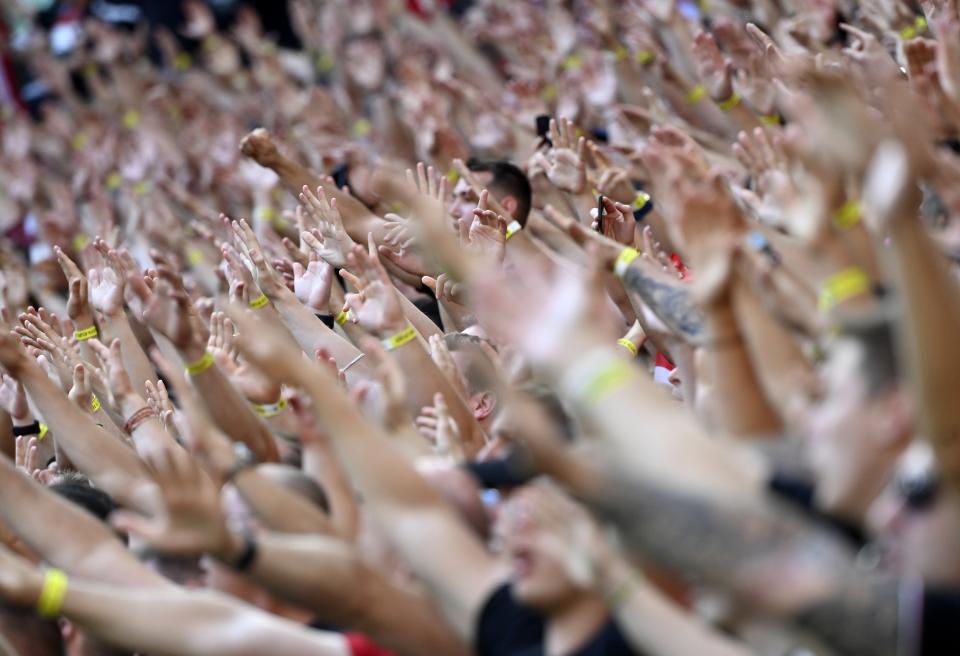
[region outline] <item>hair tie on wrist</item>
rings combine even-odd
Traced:
[[[145,406],[137,411],[129,418],[125,424],[124,429],[126,433],[131,435],[142,424],[149,419],[156,416],[155,412],[149,406]]]

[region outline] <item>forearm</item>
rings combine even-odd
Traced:
[[[363,353],[340,334],[329,328],[307,307],[301,303],[291,294],[282,294],[273,300],[279,316],[302,350],[312,357],[316,350],[322,348],[326,349],[337,362],[339,367],[345,367]],[[360,359],[348,372],[348,379],[352,381],[362,378],[369,378],[372,373],[369,368],[369,364]]]
[[[672,330],[689,342],[696,343],[702,339],[704,332],[704,319],[700,310],[696,307],[691,299],[688,286],[678,281],[668,280],[665,276],[646,270],[643,264],[635,261],[626,271],[622,279],[624,287],[629,291],[637,294],[652,311]]]
[[[146,381],[156,379],[156,372],[147,355],[136,336],[125,313],[122,312],[113,316],[105,316],[104,324],[111,337],[120,339],[124,367],[130,377],[135,393],[143,393]]]
[[[338,536],[349,541],[355,540],[358,532],[359,522],[359,510],[352,485],[332,449],[325,445],[307,444],[302,453],[304,472],[321,485],[326,492],[330,507],[331,521]]]
[[[745,283],[738,279],[733,286],[733,301],[738,323],[757,376],[765,392],[765,396],[775,405],[779,414],[788,425],[796,425],[817,394],[818,385],[815,374],[792,335],[776,318],[766,311],[759,299]]]
[[[105,432],[96,423],[92,416],[79,408],[62,393],[35,363],[28,361],[22,371],[17,374],[25,389],[57,440],[57,446],[77,468],[89,476],[95,484],[113,497],[119,504],[142,510],[148,507],[149,500],[146,495],[149,479],[137,454]]]
[[[938,256],[933,242],[918,219],[908,217],[894,225],[891,231],[891,259],[902,321],[902,340],[916,404],[916,414],[924,424],[923,434],[930,440],[936,450],[940,471],[955,489],[960,489],[960,404],[956,403],[955,392],[960,382],[960,349],[956,348],[956,337],[960,324],[960,295],[946,260]]]
[[[584,354],[573,359],[558,356],[546,367],[560,397],[580,420],[593,427],[595,434],[612,448],[613,453],[632,474],[646,480],[670,482],[676,489],[696,491],[722,498],[754,498],[765,484],[766,472],[761,460],[748,449],[706,434],[682,403],[665,404],[662,390],[646,373],[622,360],[619,346],[598,344],[592,335],[584,334],[570,336],[568,353]]]
[[[178,449],[182,448],[164,427],[159,418],[154,415],[135,425],[130,435],[137,453],[142,458],[154,458],[167,449]],[[148,407],[147,403],[139,394],[131,393],[117,399],[122,417],[128,420],[141,410]]]
[[[873,580],[856,571],[849,548],[833,534],[803,520],[792,508],[776,503],[750,503],[728,506],[708,497],[678,493],[666,486],[650,484],[633,478],[600,488],[590,502],[620,528],[621,534],[630,547],[660,565],[727,590],[810,631],[845,654],[893,656],[896,652],[898,621],[896,587],[892,581]],[[783,581],[783,572],[790,571],[790,585]]]
[[[754,436],[769,436],[779,431],[782,426],[780,420],[767,399],[761,387],[734,312],[727,302],[720,302],[705,309],[707,340],[704,346],[703,362],[711,380],[715,382],[713,386],[715,416],[721,431],[730,435],[745,437]]]
[[[213,364],[201,373],[191,376],[192,383],[216,424],[233,440],[242,442],[248,446],[261,462],[269,462],[278,460],[278,451],[273,437],[246,400],[232,384],[217,364]],[[180,353],[183,361],[189,363],[198,362],[206,352],[202,347],[193,346]]]
[[[485,444],[485,439],[479,425],[460,396],[432,360],[422,340],[418,339],[397,349],[392,354],[409,381],[416,381],[416,385],[407,385],[407,407],[412,416],[418,416],[424,407],[433,405],[434,395],[439,392],[443,395],[451,416],[458,425],[462,438],[465,455],[470,459],[481,451]]]
[[[278,156],[267,165],[277,174],[285,188],[298,197],[304,185],[314,191],[320,186],[324,186],[324,191],[328,198],[335,199],[343,220],[345,228],[352,238],[359,243],[366,243],[367,233],[374,229],[374,221],[380,221],[380,218],[371,213],[369,209],[353,196],[338,189],[333,185],[324,185],[323,180],[296,162],[283,156]]]
[[[425,340],[429,339],[432,334],[443,335],[439,327],[421,311],[416,306],[416,305],[403,294],[399,294],[401,304],[403,308],[404,315],[410,323]]]
[[[304,496],[275,483],[255,469],[251,468],[238,473],[233,480],[234,485],[252,510],[268,528],[279,532],[330,535],[334,532],[330,522],[323,510]]]
[[[713,629],[680,607],[649,583],[624,560],[618,557],[603,569],[601,588],[607,592],[607,599],[612,593],[620,598],[611,600],[615,605],[611,610],[619,627],[636,650],[650,656],[699,656],[703,654],[714,656],[749,656],[752,652],[745,646]]]
[[[87,511],[21,474],[10,461],[0,457],[0,515],[8,526],[35,552],[46,562],[73,575],[100,579],[114,584],[152,586],[168,585],[166,579],[145,567],[125,547],[105,524]]]
[[[212,591],[190,591],[171,586],[163,590],[117,587],[71,579],[63,604],[63,615],[78,625],[110,643],[130,650],[157,654],[211,656],[258,656],[265,653],[279,653],[309,656],[348,656],[349,649],[344,638],[338,634],[314,631],[280,618],[272,616]]]
[[[258,539],[258,555],[249,573],[254,580],[279,597],[316,612],[324,622],[363,632],[384,646],[409,655],[422,653],[423,645],[428,644],[439,653],[457,653],[461,648],[439,614],[419,595],[398,588],[366,564],[350,544],[328,537],[267,534]]]

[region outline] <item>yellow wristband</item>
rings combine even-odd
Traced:
[[[407,328],[392,336],[382,341],[383,346],[389,351],[392,351],[414,340],[417,336],[417,332],[412,326],[408,326]]]
[[[51,619],[59,615],[63,605],[68,585],[68,576],[61,570],[52,568],[46,570],[40,595],[36,604],[36,608],[39,615],[44,618]]]
[[[846,230],[855,226],[860,222],[862,215],[862,209],[858,200],[849,200],[840,207],[834,214],[834,224],[842,230]]]
[[[638,63],[645,66],[655,60],[655,55],[652,51],[648,50],[641,50],[636,53],[635,58]]]
[[[41,441],[46,437],[49,432],[49,428],[46,424],[41,422],[39,425],[40,427],[40,431],[38,435],[38,440]]]
[[[639,572],[635,570],[624,580],[616,586],[606,599],[609,608],[615,609],[628,599],[633,593],[637,589],[644,583],[645,577]]]
[[[260,309],[264,307],[269,304],[269,300],[265,294],[261,293],[259,296],[250,301],[249,306],[253,309]]]
[[[95,394],[91,394],[91,412],[98,412],[101,408],[101,404],[98,398]]]
[[[614,267],[614,273],[618,278],[622,278],[631,263],[639,256],[639,252],[635,249],[627,247],[621,252],[616,261]]]
[[[636,212],[644,209],[650,201],[651,197],[649,194],[643,191],[638,191],[637,195],[632,203],[632,209]]]
[[[187,373],[192,376],[196,376],[203,373],[212,367],[214,363],[214,356],[208,351],[206,351],[202,358],[195,362],[187,365],[185,368]]]
[[[760,118],[761,123],[765,125],[772,126],[777,126],[781,124],[781,118],[780,114],[775,112],[771,114],[762,116]]]
[[[345,325],[348,321],[350,317],[349,311],[343,309],[335,318],[336,324],[341,325]]]
[[[639,351],[638,347],[627,338],[621,338],[617,340],[617,344],[623,347],[631,353],[634,358],[638,355]]]
[[[85,329],[75,331],[74,336],[77,341],[85,341],[93,338],[98,336],[98,331],[96,326],[92,326]]]
[[[574,53],[567,56],[563,61],[562,65],[565,71],[570,71],[576,70],[581,67],[583,62],[582,57],[578,54]]]
[[[358,138],[364,138],[370,134],[372,127],[370,121],[364,118],[359,118],[353,125],[352,131],[354,136]]]
[[[917,16],[913,25],[907,27],[900,31],[900,35],[903,40],[908,40],[917,37],[921,32],[925,31],[928,25],[926,18],[923,16]]]
[[[523,228],[518,221],[514,220],[507,227],[506,236],[506,240],[508,240]]]
[[[620,62],[626,60],[629,54],[629,50],[622,44],[618,44],[612,51],[616,62]]]
[[[270,404],[258,404],[254,406],[254,408],[257,414],[262,417],[267,418],[273,417],[280,414],[287,406],[287,400],[282,398],[276,403]]]
[[[819,306],[822,311],[827,311],[848,299],[868,291],[870,287],[870,281],[866,273],[858,267],[851,267],[841,271],[827,279],[824,284],[819,299]]]
[[[695,105],[701,102],[708,94],[706,87],[702,84],[697,84],[687,95],[685,99],[686,103],[690,105]]]
[[[738,106],[742,99],[734,92],[730,97],[730,98],[717,104],[719,108],[724,111],[729,111]]]
[[[633,373],[631,364],[619,358],[597,371],[583,386],[579,398],[584,404],[592,405],[612,392],[622,387]]]

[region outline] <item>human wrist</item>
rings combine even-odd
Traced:
[[[382,341],[387,340],[401,333],[407,329],[409,325],[405,318],[398,319],[400,320],[387,322],[374,331],[374,336]]]
[[[131,391],[113,395],[121,416],[127,418],[140,409],[146,406],[146,402],[142,397],[131,390]]]
[[[195,343],[191,343],[191,344],[178,350],[185,365],[188,366],[199,362],[205,358],[208,352],[205,344]]]
[[[11,422],[14,427],[31,425],[35,420],[35,419],[31,411],[28,409],[24,415],[18,417],[10,414]]]
[[[598,572],[597,591],[611,610],[615,611],[627,601],[645,582],[642,572],[618,555],[606,559],[605,563],[600,567]]]
[[[231,564],[237,561],[243,553],[244,547],[244,540],[242,536],[230,530],[222,517],[217,518],[218,530],[218,535],[214,546],[210,551],[210,555],[222,562],[227,564]]]

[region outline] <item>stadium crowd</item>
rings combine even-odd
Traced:
[[[960,654],[960,14],[957,0],[274,0],[6,0],[0,11],[0,655],[388,656],[742,656],[935,656]]]

